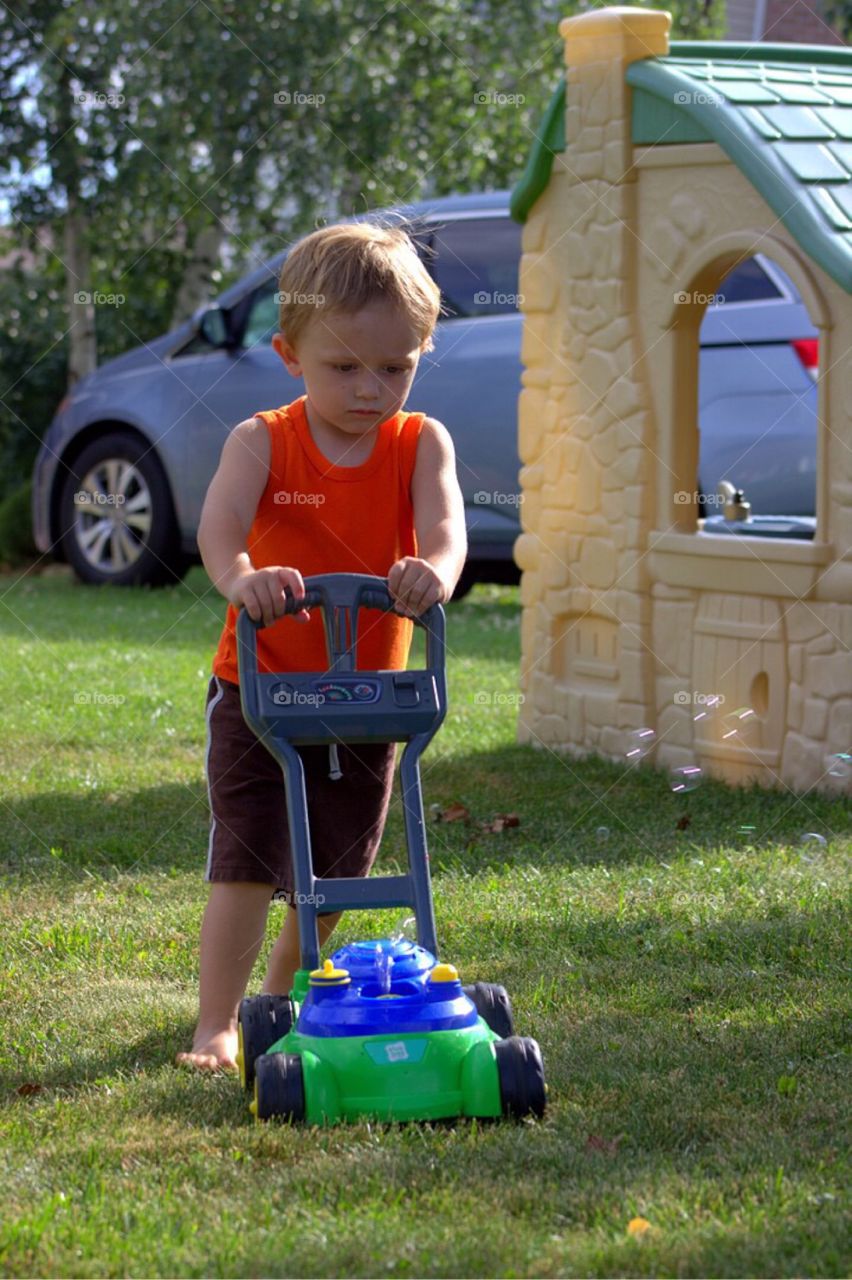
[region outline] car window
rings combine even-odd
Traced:
[[[443,304],[450,316],[465,317],[511,313],[519,309],[517,296],[522,227],[509,217],[462,219],[434,225],[432,246],[436,256],[431,263],[431,271],[442,292]]]
[[[783,296],[781,291],[755,258],[750,258],[736,266],[722,281],[717,292],[725,304],[778,298]]]
[[[242,340],[243,346],[247,348],[259,344],[269,344],[278,326],[279,305],[276,300],[277,290],[277,282],[273,279],[259,288],[252,298]]]

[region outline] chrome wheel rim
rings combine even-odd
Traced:
[[[150,533],[152,520],[152,497],[148,484],[136,465],[123,458],[108,458],[96,464],[86,473],[73,497],[75,541],[81,554],[91,568],[105,575],[115,575],[131,567],[141,556]]]

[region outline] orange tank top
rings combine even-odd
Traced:
[[[330,572],[364,573],[385,577],[396,559],[418,554],[410,487],[424,414],[399,412],[380,424],[371,456],[360,466],[337,466],[327,460],[312,438],[305,410],[306,395],[289,405],[254,415],[267,426],[270,442],[269,476],[247,538],[247,550],[255,569],[275,565],[297,568],[303,577]],[[321,609],[312,609],[309,623],[299,623],[289,616],[258,632],[258,663],[260,671],[325,671],[329,665]],[[412,621],[366,608],[359,613],[355,663],[360,670],[404,669],[413,633]],[[238,684],[235,632],[237,610],[230,603],[211,670],[219,677]]]

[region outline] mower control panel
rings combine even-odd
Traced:
[[[260,714],[294,742],[378,740],[401,740],[415,733],[427,731],[441,711],[434,674],[429,670],[392,670],[380,672],[263,674],[259,678]]]
[[[338,677],[314,679],[307,684],[301,684],[297,688],[293,683],[283,680],[269,691],[271,700],[276,706],[290,706],[298,704],[319,706],[328,703],[374,703],[380,699],[383,684],[378,679]]]

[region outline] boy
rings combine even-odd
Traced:
[[[260,670],[326,670],[327,662],[321,610],[269,627],[285,610],[285,588],[303,597],[304,577],[323,572],[357,572],[386,576],[399,613],[365,612],[359,622],[357,664],[360,669],[404,668],[413,628],[410,619],[452,595],[466,556],[465,518],[450,435],[436,420],[401,411],[440,312],[440,293],[403,230],[360,223],[329,226],[304,237],[290,252],[281,271],[279,328],[271,343],[290,374],[303,377],[307,393],[291,404],[241,422],[229,435],[203,507],[198,542],[206,570],[229,604],[207,697],[207,772],[211,827],[205,879],[211,884],[200,941],[200,1011],[192,1048],[176,1060],[202,1070],[235,1069],[237,1009],[264,937],[269,902],[276,891],[291,899],[293,886],[283,780],[280,768],[244,722],[240,707],[233,626],[240,606],[270,629],[257,633]],[[302,748],[316,875],[368,875],[381,838],[392,788],[395,744]],[[289,910],[269,958],[263,992],[288,994],[300,959],[296,911]],[[321,946],[341,918],[338,912],[318,918]]]

